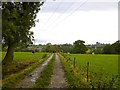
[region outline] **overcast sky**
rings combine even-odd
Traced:
[[[30,30],[34,31],[35,43],[38,44],[45,44],[51,42],[49,43],[55,44],[59,44],[72,43],[77,40],[84,40],[85,42],[85,44],[95,44],[96,42],[107,43],[112,43],[118,40],[118,1],[120,0],[46,0],[46,1],[43,6],[42,6],[40,11],[37,15],[37,18],[35,19],[39,19],[39,23],[37,23],[35,24],[37,25]]]

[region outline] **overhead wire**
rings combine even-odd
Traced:
[[[57,19],[54,19],[54,21],[48,25],[50,26],[54,23],[60,20],[63,14],[67,12],[75,3],[74,1],[73,4],[72,2],[69,6],[71,7],[69,7],[63,12],[59,14],[60,15],[55,18]]]
[[[80,3],[80,6],[76,8],[76,9],[66,16],[60,21],[57,23],[53,25],[56,26],[59,24],[59,23],[64,21],[68,18],[73,14],[74,14],[74,12],[84,5],[89,1],[88,0],[84,1],[81,5]],[[53,29],[55,27],[50,28]]]
[[[49,22],[52,18],[61,5],[62,4],[62,0],[60,2],[54,10],[52,14],[50,16],[46,21],[46,23],[49,23]],[[46,25],[48,24],[44,24]],[[48,26],[44,26],[46,27]],[[55,2],[55,1],[54,0],[54,2]]]
[[[50,19],[54,16],[55,13],[61,5],[62,2],[59,3],[59,5],[55,8],[54,12],[51,14],[51,16],[48,18],[47,22],[49,22]],[[62,1],[62,0],[61,0]]]

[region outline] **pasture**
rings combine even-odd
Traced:
[[[74,57],[75,59],[75,66],[79,68],[81,74],[86,73],[87,71],[87,62],[89,62],[89,77],[91,80],[91,82],[95,84],[99,82],[100,84],[100,81],[103,85],[103,83],[107,84],[111,82],[113,82],[114,86],[116,82],[117,84],[118,76],[118,55],[105,55],[99,54],[95,55],[87,54],[70,54],[69,56],[71,60],[72,63],[74,63]]]
[[[18,60],[16,61],[21,60],[36,60],[41,59],[44,54],[50,54],[48,53],[40,53],[38,52],[33,54],[30,52],[14,52],[14,59],[15,61]],[[2,52],[2,61],[5,56],[6,52]]]
[[[81,69],[85,69],[87,64],[88,61],[90,64],[90,72],[94,72],[98,73],[101,72],[111,74],[118,74],[118,55],[98,55],[100,54],[96,55],[83,55],[75,54],[71,54],[71,56],[70,56],[72,60],[73,60],[75,56],[76,61],[76,65]]]

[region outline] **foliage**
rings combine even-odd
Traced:
[[[84,44],[85,42],[81,40],[76,40],[78,41],[75,41],[73,45],[74,45],[73,49],[73,53],[79,53],[83,54],[86,53],[87,49],[87,48]]]
[[[35,21],[36,15],[40,9],[39,7],[44,3],[36,2],[3,2],[2,5],[2,30],[3,28],[2,34],[2,38],[4,42],[4,44],[8,46],[8,48],[5,59],[4,59],[3,63],[5,63],[9,61],[10,63],[13,59],[14,55],[13,56],[14,50],[14,48],[18,45],[25,45],[31,43],[31,39],[33,38],[33,32],[31,32],[29,31],[31,27],[35,26]]]
[[[120,40],[119,40],[114,43],[110,45],[111,44],[107,44],[103,49],[103,53],[108,54],[120,54]]]
[[[61,51],[65,53],[69,53],[67,52],[72,53],[73,45],[71,44],[61,44],[60,47]]]
[[[103,53],[107,54],[111,54],[111,46],[112,45],[108,44],[104,46],[106,47],[103,48]]]
[[[2,14],[3,23],[2,23],[3,25],[2,30],[3,28],[2,36],[3,34],[2,38],[3,37],[5,43],[8,45],[12,43],[20,43],[25,44],[23,43],[29,42],[27,41],[31,38],[29,37],[34,33],[30,33],[30,31],[29,31],[32,26],[35,26],[35,21],[36,15],[40,9],[41,8],[39,8],[41,4],[38,2],[33,2],[35,3],[31,2],[6,2],[6,3],[4,2],[2,6],[2,10],[3,16]]]
[[[42,51],[45,52],[59,52],[60,50],[59,45],[52,45],[51,43],[47,43],[43,48]]]
[[[103,48],[99,47],[95,49],[94,52],[96,54],[102,54],[103,52]]]

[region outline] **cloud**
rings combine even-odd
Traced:
[[[45,43],[49,40],[39,39],[35,39],[35,43],[39,44],[40,43]]]
[[[113,10],[117,8],[118,7],[118,3],[117,0],[113,0],[115,1],[111,0],[110,1],[106,0],[102,1],[98,0],[95,2],[94,0],[90,0],[86,1],[86,0],[82,1],[80,0],[79,1],[77,0],[72,1],[74,0],[68,0],[70,1],[66,0],[62,1],[58,0],[54,1],[48,0],[43,6],[42,8],[41,6],[41,12],[44,13],[52,12],[61,13],[65,13],[73,11],[86,11],[97,10],[95,11],[100,10]]]
[[[40,22],[35,25],[37,26],[31,29],[35,32],[36,45],[38,43],[44,44],[49,43],[49,42],[54,44],[67,43],[72,43],[76,40],[80,39],[81,40],[85,40],[87,44],[91,44],[97,42],[107,43],[108,42],[114,42],[117,40],[118,36],[118,12],[117,7],[118,3],[116,2],[102,2],[102,0],[98,3],[99,2],[90,2],[91,0],[82,6],[81,8],[77,9],[81,2],[68,2],[70,1],[76,1],[74,0],[70,0],[67,2],[62,2],[62,3],[58,0],[56,0],[60,2],[57,2],[53,3],[52,1],[50,2],[45,3],[40,12],[38,13],[37,18],[38,18]],[[106,1],[108,0],[103,0]],[[59,6],[60,3],[61,5]],[[69,6],[69,10],[68,8]],[[65,0],[66,1],[68,0]]]

